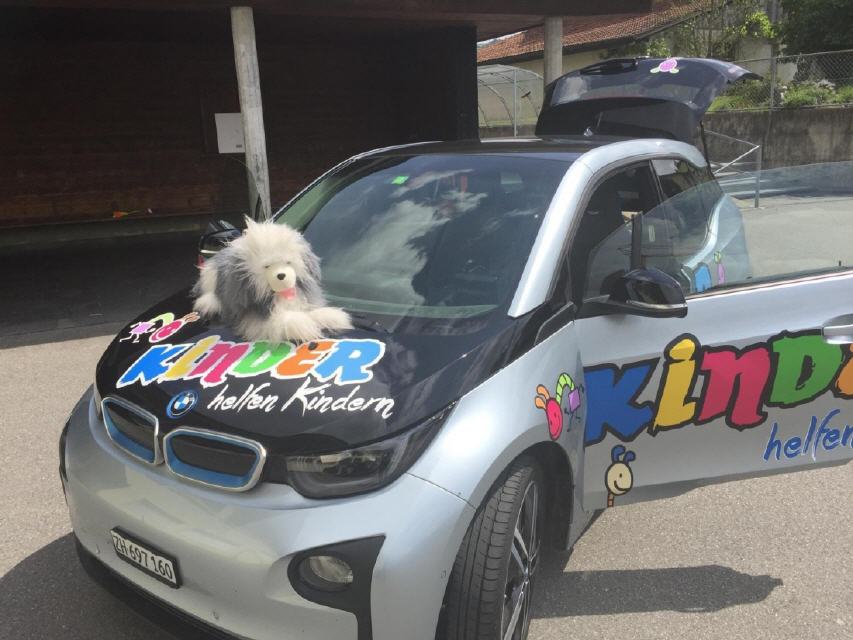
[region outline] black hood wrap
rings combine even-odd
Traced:
[[[379,440],[412,427],[472,389],[502,367],[517,353],[525,322],[504,317],[464,321],[462,329],[457,325],[451,333],[424,322],[424,330],[386,333],[359,329],[349,330],[328,340],[301,346],[283,345],[273,355],[263,343],[247,343],[222,324],[204,322],[193,313],[189,291],[180,292],[144,313],[117,335],[98,364],[96,379],[101,396],[118,396],[142,407],[159,418],[161,435],[179,426],[197,427],[253,438],[275,453],[308,453],[339,450]],[[360,356],[382,353],[371,365],[362,367],[345,363],[335,376],[323,381],[313,371],[337,352],[338,362],[345,351],[357,363]],[[285,379],[272,374],[276,367],[254,374],[251,365],[273,361],[286,352],[280,362],[290,359],[284,375],[292,374],[293,357],[306,356],[294,365],[301,372]],[[197,397],[190,409],[173,402],[180,394]]]

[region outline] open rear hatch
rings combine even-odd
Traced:
[[[617,136],[667,138],[693,143],[696,130],[713,100],[731,84],[743,79],[760,79],[758,75],[734,64],[712,59],[692,58],[626,58],[603,61],[566,74],[547,86],[542,110],[537,123],[536,135],[613,135]]]

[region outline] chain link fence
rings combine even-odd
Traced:
[[[736,110],[759,110],[841,105],[853,105],[853,49],[841,51],[809,54],[803,54],[737,61],[739,65],[762,76],[762,80],[749,80],[736,84],[716,99],[709,110],[713,112]]]

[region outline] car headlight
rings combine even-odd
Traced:
[[[347,496],[371,491],[391,483],[411,466],[426,448],[450,413],[452,404],[414,428],[394,437],[360,447],[332,453],[290,456],[285,458],[288,483],[302,495],[311,498],[330,498]]]

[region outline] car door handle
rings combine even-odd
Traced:
[[[822,333],[826,341],[831,344],[849,344],[853,343],[853,314],[841,316],[832,319],[823,325],[822,329]]]

